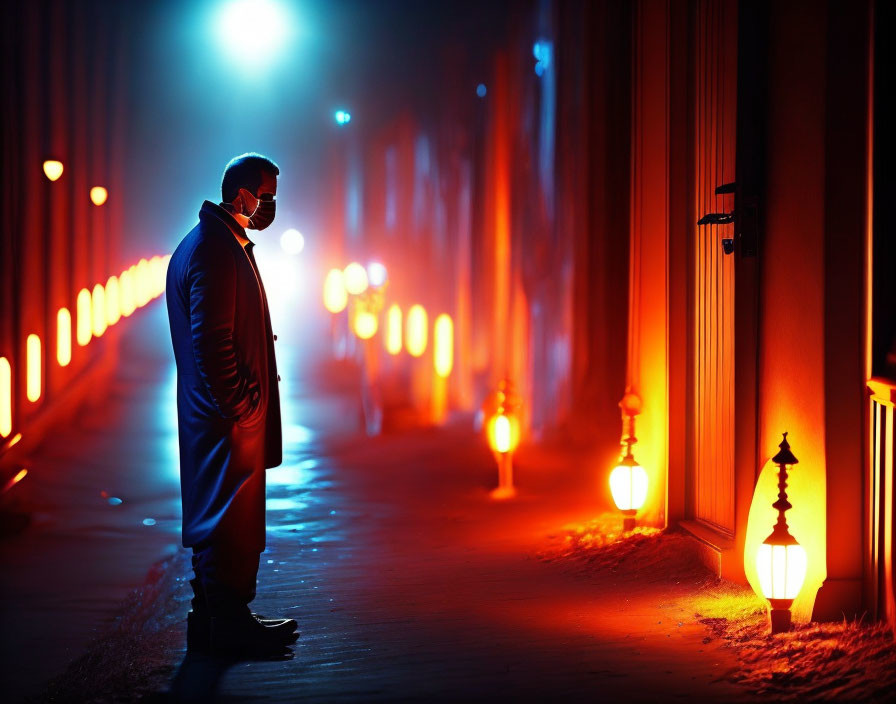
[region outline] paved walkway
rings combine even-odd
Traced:
[[[463,418],[448,427],[369,439],[361,436],[356,387],[297,356],[297,343],[312,338],[281,332],[277,356],[283,377],[285,464],[268,472],[267,551],[262,555],[256,611],[297,618],[302,634],[290,661],[237,663],[185,656],[186,558],[172,561],[174,597],[157,602],[170,611],[155,622],[172,624],[158,633],[140,634],[147,648],[159,651],[168,669],[133,684],[135,691],[171,689],[196,698],[224,701],[579,700],[642,701],[747,699],[723,677],[738,664],[675,600],[687,589],[667,581],[623,585],[610,575],[580,575],[537,559],[548,535],[570,521],[586,520],[597,513],[591,477],[583,465],[548,465],[533,456],[518,467],[519,498],[496,504],[487,495],[495,480],[494,461]],[[53,670],[36,654],[55,651],[54,664],[83,650],[90,629],[108,622],[116,604],[166,549],[177,549],[179,523],[173,398],[166,389],[171,377],[163,312],[147,315],[134,339],[132,368],[125,363],[102,419],[83,419],[90,432],[75,427],[36,460],[59,464],[43,481],[58,499],[46,509],[54,526],[44,544],[33,535],[3,547],[4,569],[12,567],[13,580],[4,580],[4,629],[43,617],[26,644],[4,641],[4,652],[19,669],[4,667],[4,691],[20,695]],[[90,501],[101,489],[124,498],[120,514]],[[63,644],[53,621],[73,620]],[[52,580],[35,577],[45,565],[55,566]],[[48,585],[29,597],[29,584]],[[110,523],[109,516],[127,517],[123,524]],[[68,692],[74,700],[95,692]],[[143,517],[154,517],[155,525],[143,526]]]

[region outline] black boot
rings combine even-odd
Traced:
[[[187,646],[188,650],[200,653],[211,652],[211,617],[206,609],[188,611],[187,620]],[[256,613],[250,615],[259,623],[270,631],[277,634],[285,639],[294,636],[289,642],[295,642],[299,635],[297,631],[297,622],[292,619],[268,619]]]
[[[248,655],[264,655],[282,652],[285,647],[296,642],[298,635],[295,631],[293,620],[284,620],[277,625],[265,626],[246,609],[235,612],[213,616],[209,620],[209,642],[211,652],[215,654]]]

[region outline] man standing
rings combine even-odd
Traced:
[[[199,214],[199,223],[183,238],[170,259],[165,290],[178,377],[177,398],[183,521],[183,545],[193,549],[192,611],[188,615],[188,649],[247,654],[278,652],[298,638],[294,619],[266,619],[248,610],[255,595],[259,556],[265,547],[265,469],[282,463],[281,419],[274,342],[266,297],[246,229],[264,230],[275,217],[278,166],[269,159],[253,152],[233,159],[223,172],[221,204],[204,201]]]

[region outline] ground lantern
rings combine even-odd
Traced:
[[[778,510],[778,518],[772,532],[760,546],[757,555],[757,569],[761,588],[770,605],[770,624],[772,634],[789,630],[791,625],[790,607],[801,589],[806,573],[807,559],[805,550],[790,533],[784,513],[792,507],[786,493],[788,467],[799,462],[790,449],[785,431],[778,454],[771,460],[778,465],[778,499],[772,506]]]
[[[612,497],[617,507],[624,516],[623,529],[630,532],[635,526],[635,518],[638,510],[642,508],[646,500],[648,483],[647,473],[643,467],[638,464],[633,455],[632,448],[637,441],[635,434],[635,417],[640,411],[640,400],[635,394],[626,393],[619,405],[622,411],[623,425],[623,436],[621,442],[624,450],[616,467],[611,471],[609,479]]]
[[[486,432],[489,444],[495,456],[498,466],[498,485],[491,493],[492,497],[497,499],[512,498],[515,494],[513,483],[513,454],[518,446],[520,437],[520,426],[518,412],[520,401],[514,390],[512,383],[504,379],[490,399],[490,408],[487,412]]]

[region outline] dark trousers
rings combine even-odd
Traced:
[[[260,554],[265,549],[265,475],[263,470],[253,474],[241,487],[209,539],[193,547],[192,565],[196,577],[190,582],[194,592],[192,607],[195,612],[208,614],[214,616],[248,611],[248,605],[255,597]]]

